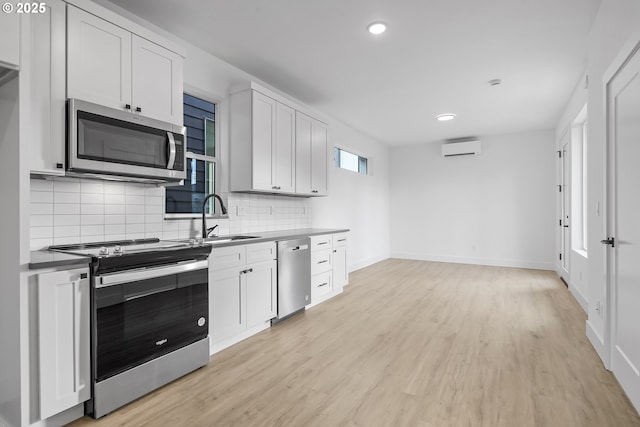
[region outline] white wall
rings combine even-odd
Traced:
[[[547,269],[553,269],[555,265],[554,237],[555,211],[555,144],[553,131],[534,132],[482,137],[482,154],[442,159],[440,143],[403,147],[391,150],[391,257]]]
[[[368,138],[337,121],[333,121],[330,130],[330,145],[339,147],[368,159],[368,176],[334,167],[331,157],[329,169],[329,197],[312,199],[312,226],[322,228],[350,228],[349,240],[348,268],[351,272],[389,257],[389,226],[390,222],[389,205],[389,150],[387,146]]]

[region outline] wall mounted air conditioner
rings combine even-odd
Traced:
[[[446,142],[442,144],[442,156],[445,157],[472,155],[479,154],[481,151],[481,141],[476,139],[472,140],[458,141],[452,141]]]

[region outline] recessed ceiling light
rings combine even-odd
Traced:
[[[453,120],[456,116],[455,114],[447,113],[445,114],[441,114],[435,117],[439,121],[446,121]]]
[[[373,23],[372,23],[367,27],[369,32],[374,35],[378,35],[384,33],[386,30],[386,26],[384,23],[380,22],[375,22]]]
[[[502,83],[501,79],[493,79],[488,82],[490,86],[497,86],[501,84]]]

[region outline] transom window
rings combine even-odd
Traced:
[[[367,158],[363,157],[342,149],[335,146],[334,151],[334,164],[336,167],[352,171],[360,174],[367,175],[368,163]]]

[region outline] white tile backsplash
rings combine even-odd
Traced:
[[[197,237],[201,232],[201,218],[164,220],[164,188],[146,184],[113,182],[61,177],[45,180],[31,179],[31,241],[31,249],[40,249],[51,245],[68,244],[84,242],[157,237],[165,240]],[[229,193],[227,197],[228,219],[207,219],[207,227],[219,224],[214,233],[222,235],[311,227],[311,205],[309,199],[283,196],[235,193]]]

